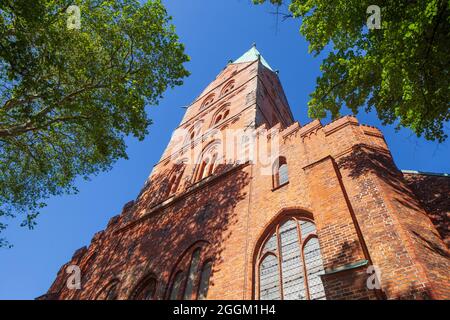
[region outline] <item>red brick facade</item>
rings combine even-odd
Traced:
[[[431,220],[438,231],[440,235],[447,245],[450,245],[450,228],[449,224],[450,218],[450,175],[415,172],[413,171],[404,171],[404,176],[408,184],[426,211],[429,215]]]
[[[301,273],[304,289],[301,296],[313,299],[315,290],[323,290],[326,299],[450,299],[449,252],[443,239],[448,239],[446,221],[449,209],[449,188],[444,192],[441,211],[447,214],[442,220],[426,215],[432,203],[424,199],[412,178],[404,175],[397,169],[381,132],[376,128],[362,125],[353,117],[344,117],[324,126],[317,120],[303,126],[294,120],[277,75],[260,56],[252,60],[251,55],[228,65],[190,106],[165,151],[136,200],[125,205],[121,214],[112,218],[105,230],[96,234],[89,247],[78,250],[70,261],[62,267],[55,281],[43,299],[129,299],[140,297],[142,284],[154,279],[146,298],[159,299],[179,298],[196,299],[207,293],[207,299],[259,299],[265,283],[274,283],[270,290],[276,297],[287,296],[289,284],[285,263],[287,249],[279,239],[272,259],[279,270],[273,265],[262,271],[266,244],[273,232],[281,239],[283,221],[298,221],[300,257],[305,269]],[[81,270],[81,290],[67,289],[67,265],[78,265]],[[254,161],[251,156],[254,146],[269,151],[270,159]],[[373,265],[380,271],[379,288],[367,286]],[[308,255],[305,242],[313,238],[318,240],[320,254]],[[304,230],[299,226],[305,222],[315,226],[315,231],[303,240]],[[252,137],[252,143],[248,144],[248,138],[230,136],[223,133],[236,131]],[[264,272],[276,274],[278,280],[264,278]],[[314,258],[317,275],[309,274]],[[287,172],[281,172],[281,164],[287,165]],[[287,177],[288,181],[278,182]]]

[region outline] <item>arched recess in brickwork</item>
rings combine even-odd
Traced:
[[[136,287],[132,290],[129,300],[156,300],[156,294],[158,286],[158,281],[156,276],[152,273],[145,276],[138,281]]]
[[[228,118],[230,111],[230,103],[226,103],[218,108],[218,109],[214,114],[212,118],[212,123],[211,121],[210,127],[213,127],[224,121],[224,120]]]
[[[97,294],[95,300],[116,300],[118,296],[119,279],[113,279],[104,286]]]
[[[233,90],[234,90],[235,86],[235,80],[230,80],[223,88],[220,95],[223,96],[227,94]]]
[[[204,99],[201,105],[200,110],[204,109],[211,105],[214,101],[215,99],[215,95],[216,94],[212,93],[205,98]]]
[[[188,132],[185,138],[184,144],[192,143],[195,139],[202,135],[202,132],[203,120],[199,120],[195,122],[188,131]]]
[[[205,147],[202,152],[197,162],[197,163],[194,175],[194,181],[199,181],[213,174],[217,167],[219,161],[223,158],[222,145],[220,140],[214,140]]]
[[[212,272],[213,260],[211,256],[209,242],[201,240],[192,245],[181,255],[172,271],[166,294],[166,299],[173,300],[195,300],[206,299],[210,281],[210,277]]]
[[[168,183],[166,191],[166,197],[170,196],[176,193],[180,185],[183,174],[186,167],[186,163],[188,162],[188,159],[182,159],[175,162],[171,170],[170,170]]]
[[[254,252],[253,269],[253,298],[264,300],[287,300],[326,299],[325,292],[321,277],[324,270],[317,233],[312,214],[306,211],[297,209],[287,209],[278,214],[267,226],[257,242]]]

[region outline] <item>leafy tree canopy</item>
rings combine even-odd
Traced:
[[[117,159],[127,157],[124,137],[130,135],[143,140],[151,121],[145,111],[145,105],[157,105],[166,89],[182,84],[182,79],[189,75],[183,65],[188,59],[160,0],[151,0],[143,4],[135,0],[106,1],[96,0],[71,1],[63,0],[0,0],[0,216],[4,222],[0,224],[0,231],[5,228],[5,219],[20,215],[24,217],[23,225],[33,227],[35,218],[48,196],[76,192],[72,181],[78,176],[86,178],[99,172],[108,170]],[[80,10],[80,29],[68,28],[67,20],[74,15],[66,11],[70,5],[77,5]],[[1,239],[0,246],[6,245],[6,239]]]
[[[309,117],[324,118],[329,111],[333,118],[338,117],[344,103],[355,115],[362,106],[367,111],[375,109],[383,124],[396,124],[397,129],[401,127],[408,127],[419,136],[424,135],[426,139],[443,142],[447,137],[443,128],[450,119],[450,17],[449,12],[450,0],[400,0],[378,1],[352,0],[290,0],[288,6],[290,12],[287,16],[300,17],[302,21],[300,31],[310,44],[310,51],[318,56],[328,45],[332,48],[321,65],[322,74],[317,80],[316,87],[309,102]],[[369,5],[378,5],[381,9],[381,29],[367,30],[367,20],[370,15],[366,13]],[[289,1],[271,0],[273,4],[280,5]],[[256,3],[264,3],[266,0],[252,0]]]

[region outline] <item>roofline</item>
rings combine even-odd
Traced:
[[[432,176],[449,177],[450,177],[450,174],[446,173],[441,173],[425,172],[413,170],[401,170],[402,173],[411,174],[427,175]]]

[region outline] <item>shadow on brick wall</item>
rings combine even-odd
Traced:
[[[72,298],[85,299],[95,299],[101,290],[114,280],[119,279],[118,292],[118,299],[127,299],[139,280],[150,274],[154,274],[158,279],[158,299],[167,298],[170,285],[169,281],[177,270],[174,269],[186,251],[196,242],[203,241],[208,243],[205,247],[206,253],[202,254],[204,261],[211,258],[214,262],[214,266],[220,266],[222,258],[223,245],[227,239],[231,237],[233,226],[237,222],[234,207],[246,197],[246,186],[249,182],[248,174],[243,170],[232,170],[229,174],[200,186],[188,196],[175,201],[169,206],[151,214],[140,222],[123,231],[116,231],[124,225],[120,223],[115,226],[110,226],[104,233],[97,250],[97,256],[85,267],[83,290],[79,290]],[[135,204],[134,209],[153,205],[151,194],[147,194],[139,201],[146,201]],[[230,170],[229,166],[224,165],[216,170],[217,174]],[[132,215],[133,210],[129,209],[129,213],[124,212],[122,216]],[[215,267],[210,278],[214,279]],[[211,280],[210,287],[214,286],[215,281]],[[155,194],[160,198],[163,191]],[[127,218],[127,222],[137,218],[133,215],[133,219]],[[61,297],[65,296],[62,292]]]
[[[423,209],[428,209],[416,194],[412,190],[400,170],[398,170],[390,155],[384,153],[362,148],[357,148],[349,155],[340,159],[338,163],[338,167],[349,170],[351,179],[356,179],[368,173],[374,174],[385,183],[387,184],[393,193],[392,197],[394,206],[400,210],[407,208],[416,213],[426,215],[434,225],[440,236],[444,240],[449,236],[447,212],[450,211],[450,203],[448,199],[448,193],[441,196],[446,198],[446,200],[440,200],[441,205],[438,210],[431,212]],[[410,233],[417,241],[421,242],[424,246],[438,254],[449,257],[447,250],[437,243],[433,245],[429,245],[432,241],[427,239],[411,229]],[[425,180],[423,187],[427,191]],[[421,228],[417,224],[416,228]]]
[[[448,274],[448,268],[449,257],[448,249],[442,241],[448,233],[442,232],[443,226],[439,223],[440,219],[433,219],[426,211],[416,195],[408,185],[402,173],[395,165],[390,154],[376,150],[363,147],[358,147],[349,155],[339,159],[338,166],[347,172],[349,177],[355,180],[360,179],[362,183],[366,183],[374,176],[379,179],[383,199],[389,201],[390,207],[402,225],[402,229],[407,232],[415,251],[414,255],[418,258],[425,269],[428,276],[432,281],[434,289],[440,292],[442,284],[441,278]],[[403,285],[399,286],[388,295],[389,298],[414,297],[426,298],[431,297],[432,291],[426,287],[426,279],[420,284],[414,284],[407,288]],[[430,219],[436,228],[431,226]],[[423,219],[424,215],[428,219]]]
[[[429,215],[429,216],[439,233],[446,243],[448,247],[450,244],[450,224],[449,220],[450,210],[450,177],[433,176],[422,174],[404,174],[404,176],[408,185],[413,191]]]

